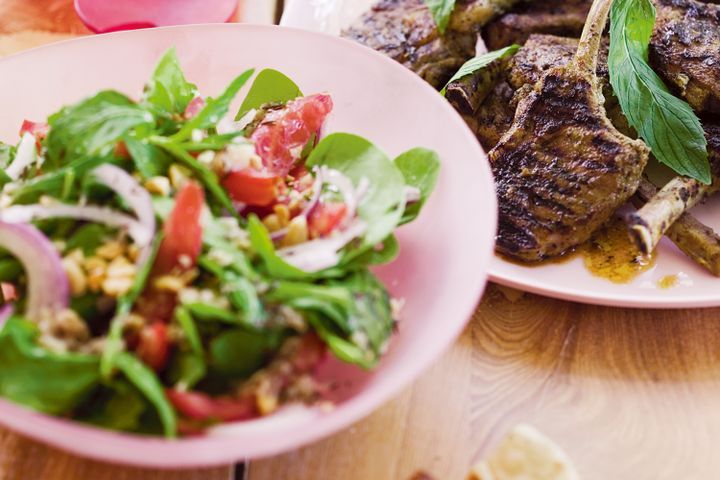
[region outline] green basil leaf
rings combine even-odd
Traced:
[[[86,99],[75,105],[64,109],[50,117],[50,131],[46,140],[47,156],[51,166],[58,167],[67,159],[107,153],[113,149],[115,144],[126,132],[140,125],[151,125],[156,122],[150,113],[124,95],[114,91],[102,91],[93,97]]]
[[[395,159],[395,164],[403,175],[406,185],[420,190],[420,200],[406,206],[401,223],[404,224],[411,222],[418,216],[425,203],[434,189],[440,172],[440,161],[438,156],[434,151],[422,148],[415,148],[402,154]]]
[[[450,18],[455,7],[456,0],[424,0],[424,2],[428,8],[441,34],[444,34],[450,21]]]
[[[182,114],[191,100],[197,95],[197,87],[186,80],[181,68],[174,48],[170,48],[163,56],[156,67],[152,77],[146,88],[145,96],[145,100],[171,113]]]
[[[98,364],[98,356],[71,353],[59,354],[51,352],[36,344],[36,339],[39,333],[36,325],[18,317],[13,317],[8,320],[0,334],[0,395],[34,410],[52,414],[65,414],[72,410],[86,399],[97,386],[99,381]]]
[[[193,130],[210,128],[216,125],[227,113],[231,103],[241,88],[249,80],[255,71],[251,69],[246,71],[232,81],[225,91],[221,95],[214,99],[208,97],[205,107],[194,117],[182,126],[180,130],[170,138],[175,142],[181,142],[191,137]]]
[[[125,376],[147,399],[155,408],[162,423],[165,436],[171,438],[177,436],[177,423],[175,411],[165,396],[163,385],[157,375],[136,357],[128,352],[120,352],[115,356],[114,363],[117,367]]]
[[[140,175],[145,179],[157,176],[163,176],[167,174],[168,169],[172,163],[171,159],[163,150],[156,146],[131,136],[125,136],[124,141],[130,155]]]
[[[299,87],[289,78],[279,71],[271,69],[264,69],[258,74],[241,106],[235,120],[240,119],[252,109],[258,109],[266,104],[277,103],[285,103],[296,98],[303,96],[303,94]]]
[[[307,167],[324,166],[340,171],[350,179],[356,187],[365,179],[369,185],[359,204],[358,213],[360,218],[366,222],[367,226],[362,247],[353,254],[359,254],[381,242],[395,230],[401,220],[405,205],[405,182],[403,175],[386,154],[366,139],[355,135],[344,133],[334,133],[320,141],[309,157],[306,163]]]
[[[611,14],[609,66],[611,84],[630,125],[636,129],[639,135],[648,145],[656,158],[679,174],[691,177],[706,184],[712,182],[707,150],[707,143],[701,123],[689,104],[673,95],[648,63],[649,42],[655,25],[656,12],[651,0],[618,0],[613,3]]]
[[[515,44],[504,48],[477,56],[469,60],[464,64],[460,68],[452,77],[441,91],[441,95],[445,95],[448,86],[451,83],[473,74],[478,71],[488,66],[494,62],[508,57],[513,55],[519,50],[520,46]]]

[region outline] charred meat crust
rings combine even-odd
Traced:
[[[689,102],[696,111],[708,114],[720,114],[720,5],[699,2],[695,0],[655,0],[657,11],[656,25],[650,48],[650,60],[655,70],[659,72],[670,85]]]

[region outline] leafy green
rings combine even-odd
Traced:
[[[180,146],[161,137],[153,137],[153,142],[165,150],[192,170],[198,179],[221,207],[225,209],[229,212],[237,215],[236,211],[230,198],[219,182],[217,175],[211,170],[196,159]]]
[[[320,141],[309,157],[306,164],[309,168],[315,166],[326,166],[341,172],[351,179],[356,187],[365,179],[369,184],[366,192],[361,199],[358,210],[359,217],[367,223],[367,229],[364,236],[364,249],[371,248],[383,240],[394,231],[402,217],[405,205],[405,182],[403,175],[392,161],[378,148],[362,137],[345,133],[334,133]]]
[[[264,69],[258,74],[253,83],[236,116],[236,120],[240,119],[248,112],[253,109],[257,109],[266,104],[287,102],[303,95],[299,87],[289,78],[279,71],[271,69]]]
[[[16,149],[14,146],[10,145],[0,142],[0,169],[4,169],[11,163],[14,158]]]
[[[197,89],[194,84],[187,82],[181,68],[174,48],[170,48],[163,56],[158,63],[151,79],[146,88],[145,100],[171,113],[182,114],[191,100],[197,95]]]
[[[313,275],[289,264],[276,253],[275,248],[269,233],[265,227],[255,214],[249,216],[247,226],[250,241],[253,249],[258,256],[262,259],[265,269],[270,277],[281,279],[308,279],[313,277]]]
[[[274,283],[265,297],[268,301],[286,305],[299,310],[315,311],[333,320],[338,327],[348,334],[353,333],[348,320],[354,308],[353,292],[341,286],[323,285],[311,283],[283,281]]]
[[[123,296],[118,299],[115,315],[111,321],[109,331],[106,340],[105,348],[102,354],[100,365],[100,370],[101,374],[104,379],[109,379],[112,374],[116,364],[117,357],[122,351],[124,344],[122,336],[125,317],[130,313],[135,302],[142,293],[148,280],[158,251],[163,239],[163,235],[161,233],[156,236],[152,245],[151,252],[146,262],[141,270],[137,272],[131,289]]]
[[[193,130],[210,128],[216,125],[219,120],[227,113],[231,103],[241,88],[249,80],[255,71],[251,69],[246,71],[232,81],[225,91],[218,97],[214,99],[208,97],[205,107],[194,117],[182,126],[180,130],[170,138],[175,142],[181,142],[191,137]]]
[[[117,381],[108,387],[103,387],[99,393],[95,395],[91,402],[82,406],[78,414],[79,420],[98,426],[109,429],[127,431],[135,431],[140,427],[141,417],[148,406],[139,391],[126,381]]]
[[[707,184],[711,183],[711,176],[707,150],[707,143],[701,123],[689,105],[684,101],[672,95],[666,86],[648,63],[649,42],[653,31],[656,15],[655,9],[650,0],[618,0],[613,3],[611,14],[609,66],[611,84],[630,125],[635,128],[642,139],[648,144],[656,158],[679,174],[688,176]]]
[[[97,385],[99,380],[98,367],[98,357],[94,356],[74,353],[61,354],[50,352],[35,343],[40,332],[34,324],[19,317],[13,317],[8,320],[0,334],[0,395],[35,410],[53,414],[63,414],[69,412],[84,400]]]
[[[211,368],[218,374],[234,377],[244,377],[248,376],[263,366],[269,355],[279,347],[279,336],[267,333],[253,332],[241,329],[233,329],[220,334],[211,341],[209,351]]]
[[[125,136],[124,141],[130,155],[140,175],[145,179],[157,176],[166,175],[169,167],[173,162],[166,153],[158,147],[147,142],[131,136]]]
[[[170,404],[165,395],[163,386],[156,374],[136,357],[128,352],[119,352],[114,359],[114,364],[125,376],[148,400],[155,407],[163,425],[164,432],[166,437],[175,437],[177,433],[176,417],[174,409]]]
[[[440,161],[438,156],[434,151],[422,148],[415,148],[402,154],[395,159],[395,164],[403,175],[407,186],[418,188],[421,195],[419,201],[406,206],[401,223],[404,224],[411,222],[418,216],[425,203],[434,189],[439,175],[440,167]]]
[[[207,257],[201,257],[198,262],[200,266],[211,272],[220,280],[223,292],[227,297],[232,305],[239,310],[244,313],[244,321],[249,324],[258,327],[262,326],[266,319],[264,308],[258,297],[255,287],[249,279],[237,273],[231,269],[225,269]]]
[[[65,108],[48,119],[51,127],[46,141],[47,158],[52,166],[57,167],[66,159],[108,153],[114,146],[115,142],[131,129],[138,126],[154,124],[154,118],[150,113],[124,95],[114,91],[103,91],[71,107]]]
[[[444,88],[441,90],[441,94],[445,95],[447,88],[451,83],[473,74],[478,71],[488,66],[494,62],[508,57],[513,55],[519,50],[520,46],[515,44],[503,48],[477,56],[469,60],[464,64],[460,68],[451,78],[446,84]]]
[[[450,21],[450,18],[455,7],[456,0],[423,0],[430,11],[430,12],[441,34],[444,34]]]
[[[216,151],[225,149],[229,145],[239,141],[245,142],[249,141],[242,136],[242,132],[234,132],[230,133],[211,135],[199,141],[182,142],[180,145],[183,149],[190,152],[195,152],[208,150],[212,150]]]
[[[0,260],[0,281],[14,281],[22,274],[24,270],[21,264],[17,259],[13,258],[5,258]]]
[[[199,302],[187,303],[183,305],[192,315],[193,317],[205,322],[215,322],[215,321],[234,325],[238,325],[241,321],[240,315],[238,313],[219,307]]]
[[[104,225],[95,223],[88,223],[81,226],[68,238],[66,246],[66,251],[71,251],[77,249],[81,249],[85,255],[91,255],[95,250],[107,240],[109,232],[108,228]]]

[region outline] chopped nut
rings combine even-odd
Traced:
[[[75,259],[69,256],[62,259],[62,265],[69,282],[72,295],[76,297],[83,295],[86,291],[88,285],[87,278],[83,270]]]
[[[137,332],[141,330],[147,323],[145,318],[139,314],[131,313],[124,318],[123,323],[123,330],[126,332]]]
[[[256,393],[256,406],[260,415],[267,415],[274,412],[279,407],[279,399],[277,393],[269,380],[263,379],[259,384]]]
[[[108,260],[112,260],[124,253],[124,248],[123,244],[117,241],[110,241],[100,246],[96,249],[95,254],[104,259]]]
[[[276,204],[274,207],[274,212],[278,219],[280,226],[284,227],[288,225],[290,218],[290,211],[287,205],[281,204]]]
[[[215,151],[210,150],[206,150],[208,151],[203,151],[197,158],[198,161],[203,164],[210,167],[213,165],[216,155]]]
[[[278,217],[276,214],[270,214],[264,218],[262,222],[268,230],[272,233],[280,230],[282,226]]]
[[[153,284],[154,288],[158,290],[172,292],[176,293],[181,291],[185,286],[185,284],[181,278],[177,276],[171,275],[164,275],[154,279]]]
[[[87,274],[87,280],[88,288],[93,292],[99,292],[102,287],[102,283],[105,279],[106,276],[107,262],[99,257],[94,256],[85,260],[83,266]]]
[[[108,278],[124,277],[128,277],[132,279],[137,273],[137,269],[135,265],[130,262],[127,258],[121,256],[114,259],[107,267],[106,274]]]
[[[304,216],[297,216],[289,224],[287,233],[281,242],[281,247],[288,247],[300,244],[305,242],[309,239],[307,221]]]
[[[184,254],[181,254],[178,258],[178,262],[180,266],[184,268],[188,268],[192,266],[193,262],[192,258],[188,255]]]
[[[138,258],[140,253],[140,249],[139,248],[136,244],[133,243],[128,246],[127,251],[127,255],[129,259],[133,262],[137,261]]]
[[[74,249],[65,256],[65,258],[67,258],[71,259],[80,265],[84,263],[85,259],[83,251],[80,249]]]
[[[133,284],[133,279],[130,277],[109,277],[104,279],[101,286],[103,291],[106,295],[115,297],[119,297],[127,293],[131,288]]]
[[[186,168],[178,164],[174,164],[170,166],[168,171],[170,183],[174,189],[178,190],[184,186],[187,183],[191,176],[191,172]]]
[[[150,178],[144,182],[144,186],[150,193],[164,196],[168,196],[171,190],[170,179],[164,176],[156,176]]]

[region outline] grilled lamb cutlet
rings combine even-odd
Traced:
[[[708,153],[713,179],[712,184],[706,185],[696,180],[686,177],[676,177],[669,182],[639,210],[627,216],[626,221],[630,229],[631,236],[641,252],[646,253],[652,252],[670,227],[686,212],[709,196],[720,191],[720,125],[714,125],[704,124],[706,138],[708,142]]]
[[[720,114],[720,5],[704,3],[694,0],[654,0],[657,10],[657,21],[650,48],[650,60],[653,66],[692,106],[698,112],[710,114]]]
[[[446,32],[441,36],[428,9],[422,0],[381,0],[351,26],[343,32],[342,36],[352,39],[381,52],[401,63],[437,88],[441,88],[466,60],[474,56],[477,37],[480,27],[499,14],[511,7],[517,0],[459,0]]]
[[[711,228],[701,223],[689,213],[683,213],[668,229],[666,234],[673,243],[691,259],[708,270],[716,276],[720,276],[720,236]],[[637,192],[633,199],[633,203],[639,208],[657,196],[658,192],[657,187],[647,180],[643,179]]]
[[[576,55],[569,64],[548,70],[529,94],[520,100],[512,127],[489,154],[491,165],[496,179],[500,211],[498,250],[517,259],[532,262],[559,255],[589,239],[593,232],[603,225],[636,191],[649,156],[648,148],[641,141],[633,140],[621,134],[606,117],[600,85],[596,73],[601,41],[612,0],[594,0]]]
[[[531,34],[547,34],[577,38],[581,35],[591,4],[591,0],[545,0],[520,4],[510,12],[489,23],[483,30],[483,37],[489,49],[494,50],[513,44],[524,44]]]

